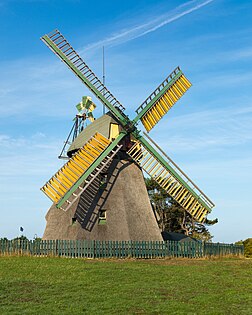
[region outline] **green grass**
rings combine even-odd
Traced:
[[[233,259],[235,258],[208,260],[171,259],[149,260],[90,260],[59,258],[19,257],[0,257],[0,314],[137,314],[252,314],[252,259]]]

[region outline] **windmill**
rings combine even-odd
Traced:
[[[203,222],[215,205],[162,150],[145,132],[143,136],[137,127],[140,121],[148,133],[183,95],[190,88],[191,84],[178,66],[157,88],[156,88],[136,110],[136,116],[132,121],[125,113],[125,108],[105,86],[83,60],[59,31],[55,30],[40,39],[58,56],[107,108],[108,112],[95,121],[82,131],[71,145],[67,152],[69,161],[40,189],[54,202],[46,217],[47,223],[44,238],[81,238],[107,240],[162,240],[161,235],[149,201],[142,174],[142,170],[152,178],[198,222]]]

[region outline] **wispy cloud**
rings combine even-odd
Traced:
[[[151,17],[149,21],[133,27],[125,30],[123,30],[104,39],[88,45],[82,51],[86,51],[98,48],[104,46],[108,47],[109,46],[114,46],[143,36],[147,34],[155,31],[162,27],[175,21],[201,8],[214,1],[215,0],[207,0],[203,1],[193,0],[194,1],[189,1],[184,4],[179,6],[174,9],[169,11],[162,15],[157,17]]]
[[[4,62],[0,63],[1,68],[0,87],[0,114],[1,118],[15,116],[29,115],[35,117],[33,115],[57,117],[69,117],[70,110],[74,113],[74,105],[85,91],[83,93],[83,86],[73,78],[72,73],[57,60],[49,61],[45,58],[43,60],[32,57],[28,59],[13,60],[11,64]],[[68,90],[68,95],[62,93],[63,90]],[[50,97],[53,93],[54,97]],[[54,98],[57,94],[57,99]]]
[[[51,171],[57,170],[57,167],[63,163],[55,158],[57,156],[62,145],[60,140],[54,137],[45,134],[41,132],[37,132],[27,137],[22,136],[14,137],[7,134],[0,134],[0,146],[2,149],[0,160],[0,173],[2,178],[8,178],[14,176],[22,176],[26,177],[31,176],[49,176],[48,168],[51,168]],[[47,168],[43,166],[47,164]],[[2,184],[4,184],[3,180]]]
[[[233,150],[234,146],[245,145],[252,142],[252,109],[250,105],[238,108],[234,106],[226,107],[222,109],[214,109],[196,112],[191,114],[183,115],[167,120],[160,121],[158,130],[153,131],[153,137],[158,136],[161,147],[172,153],[185,152],[189,153],[196,152],[200,153],[203,150],[215,150],[231,148]],[[170,135],[168,141],[166,134],[168,129]]]
[[[213,45],[214,49],[212,52],[214,54],[214,58],[209,58],[209,55],[206,55],[199,51],[194,55],[194,61],[191,56],[186,57],[194,64],[194,68],[198,67],[201,71],[214,65],[218,65],[218,71],[227,71],[226,67],[231,63],[237,65],[242,62],[244,63],[252,60],[252,46],[246,46],[242,48],[238,48],[234,47],[233,49],[229,49],[224,51],[220,49]],[[244,73],[239,74],[239,78],[237,73],[232,74],[231,82],[235,83],[239,82],[242,80],[247,80],[250,75],[251,78],[251,73],[246,73],[242,72]],[[191,41],[190,43],[188,42],[187,48],[189,49],[194,46],[195,47],[201,41],[202,46],[203,37],[201,37]],[[223,79],[227,79],[220,77],[223,86]],[[212,38],[209,42],[215,42]],[[238,34],[236,35],[233,34],[233,36],[239,36]],[[225,80],[224,82],[226,86],[227,85]],[[189,47],[190,44],[190,48]]]
[[[244,47],[241,49],[232,50],[232,51],[225,53],[222,54],[224,60],[229,61],[239,61],[243,60],[252,59],[252,48],[251,46],[249,47]]]

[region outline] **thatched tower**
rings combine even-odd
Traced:
[[[67,212],[60,210],[53,204],[46,215],[47,225],[42,239],[77,239],[100,240],[163,240],[155,218],[148,196],[141,169],[132,161],[122,149],[113,160],[109,167],[100,179],[100,184],[96,188],[85,191],[76,201]],[[92,136],[98,131],[107,138],[112,139],[116,133],[121,130],[119,124],[112,118],[110,114],[105,114],[82,131],[69,148],[68,155],[70,156],[77,150]]]

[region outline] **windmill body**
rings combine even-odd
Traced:
[[[97,177],[95,185],[90,185],[71,206],[67,212],[57,208],[55,204],[52,205],[46,216],[47,225],[42,239],[76,239],[99,240],[162,240],[162,237],[152,209],[141,169],[130,157],[122,146],[112,161],[108,168]],[[99,118],[89,125],[81,132],[68,149],[67,155],[70,157],[81,148],[92,137],[98,132],[107,138],[112,139],[118,135],[121,129],[120,125],[113,118],[111,114],[107,113]],[[90,201],[90,194],[92,198]]]
[[[89,192],[88,190],[79,197],[69,210],[65,212],[53,205],[49,210],[46,217],[47,223],[43,239],[77,239],[100,240],[112,240],[116,241],[131,240],[146,240],[157,241],[162,240],[161,233],[158,227],[148,196],[141,169],[132,161],[118,159],[114,159],[111,168],[108,172],[108,177],[105,189],[101,189],[96,192],[92,203],[90,205],[87,199]]]
[[[136,125],[141,121],[148,133],[191,86],[178,66],[136,110],[137,116],[132,120],[124,113],[125,109],[122,105],[97,77],[58,30],[42,37],[45,43],[80,79],[110,111],[98,119],[82,131],[71,145],[67,153],[70,160],[40,189],[54,202],[47,215],[47,225],[44,235],[44,239],[88,239],[111,240],[162,240],[161,235],[149,201],[143,177],[142,170],[150,176],[197,221],[204,222],[214,205],[211,201],[159,147],[147,136],[142,136]],[[86,98],[87,104],[91,105],[90,100]]]

